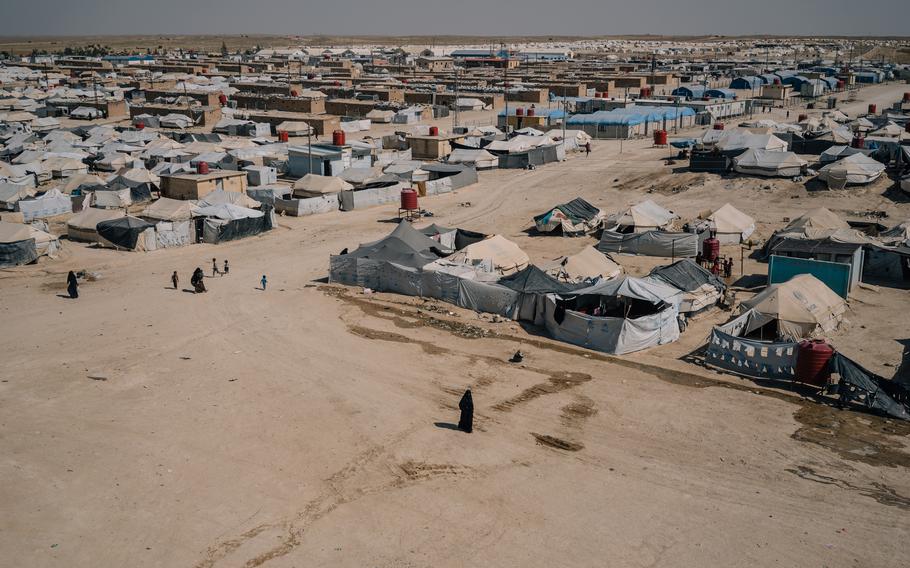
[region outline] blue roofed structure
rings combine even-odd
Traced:
[[[698,99],[703,97],[707,89],[702,85],[691,85],[687,86],[681,86],[673,90],[671,94],[674,96],[680,96],[685,97],[688,99]]]
[[[720,98],[732,100],[737,98],[737,94],[733,91],[729,89],[719,88],[721,89],[710,89],[704,92],[706,93],[703,95],[711,98]]]
[[[738,77],[732,80],[729,86],[730,89],[753,89],[761,87],[764,83],[761,77],[757,76],[745,76],[741,77]]]

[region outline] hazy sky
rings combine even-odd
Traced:
[[[735,35],[750,34],[909,35],[910,0],[439,0],[123,0],[0,0],[0,35],[191,34],[331,34],[414,35],[446,34],[465,35],[543,35],[670,34],[683,35],[718,34]]]

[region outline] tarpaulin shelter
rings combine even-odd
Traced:
[[[747,335],[771,323],[775,324],[777,337],[794,341],[812,336],[817,333],[834,331],[839,324],[846,310],[846,302],[823,283],[810,274],[801,274],[783,283],[769,285],[765,290],[741,304],[741,316],[748,320],[742,331],[742,335]]]
[[[0,268],[12,267],[30,263],[36,261],[39,256],[35,241],[26,225],[15,223],[0,222]]]
[[[576,290],[569,294],[550,294],[546,296],[543,318],[545,327],[553,338],[584,347],[612,354],[623,354],[673,342],[679,338],[678,309],[679,290],[652,277],[640,278],[622,276],[611,280],[600,281],[589,287]]]
[[[749,149],[759,149],[769,151],[776,151],[783,152],[787,150],[788,144],[783,140],[773,134],[754,134],[749,132],[735,131],[716,131],[712,130],[711,132],[726,132],[729,134],[723,135],[714,144],[714,148],[723,153],[735,154],[739,154]]]
[[[668,257],[694,257],[698,254],[699,240],[697,234],[684,232],[680,233],[654,230],[641,233],[620,233],[612,231],[604,231],[597,246],[597,250],[605,254],[617,253],[634,255]]]
[[[691,259],[684,259],[669,265],[657,267],[651,271],[650,275],[676,288],[682,292],[679,302],[679,312],[684,313],[693,313],[701,311],[716,304],[726,289],[724,282]]]
[[[319,197],[329,194],[335,194],[343,191],[352,190],[354,186],[339,177],[331,176],[324,176],[316,174],[306,174],[295,182],[293,186],[293,193],[294,197]]]
[[[569,202],[557,205],[548,211],[534,217],[535,226],[538,232],[545,233],[560,230],[564,236],[580,236],[593,233],[599,229],[605,216],[602,211],[582,198],[576,198]]]
[[[739,243],[747,239],[755,231],[755,223],[754,219],[727,203],[712,213],[708,218],[711,229],[715,232],[715,237],[723,243]]]
[[[734,170],[738,173],[771,177],[794,177],[807,173],[808,162],[792,152],[780,151],[772,151],[755,148],[750,148],[733,159],[734,163]]]
[[[193,215],[194,204],[188,201],[174,199],[163,197],[148,205],[142,213],[141,217],[154,221],[187,221],[191,219]]]
[[[549,274],[558,280],[571,283],[592,282],[600,278],[605,279],[614,278],[622,274],[623,268],[608,256],[599,251],[594,247],[590,246],[573,255],[560,257],[542,266]]]
[[[484,149],[477,149],[473,150],[469,149],[457,148],[451,152],[446,161],[452,164],[465,164],[473,166],[478,170],[493,169],[499,166],[499,158]]]
[[[28,222],[34,220],[73,212],[72,211],[72,202],[69,196],[65,195],[56,188],[53,188],[48,190],[43,194],[32,199],[20,200],[17,204],[17,208],[23,215],[24,221]]]
[[[193,215],[205,218],[203,222],[203,241],[211,244],[250,237],[271,230],[273,226],[272,209],[268,204],[261,204],[261,211],[226,203],[197,207],[193,210]]]
[[[827,183],[828,187],[834,189],[842,189],[848,185],[859,185],[872,183],[884,173],[886,166],[870,157],[863,154],[853,154],[825,166],[819,170],[818,178]]]
[[[146,251],[155,250],[157,246],[154,225],[137,217],[127,216],[99,222],[96,228],[100,238],[99,243],[103,245],[125,250]]]
[[[822,152],[819,161],[823,164],[829,164],[854,154],[862,154],[869,155],[874,151],[870,149],[853,148],[852,146],[844,145],[835,145]]]
[[[544,299],[547,294],[568,294],[578,289],[587,287],[587,284],[573,284],[562,282],[551,276],[536,266],[530,265],[520,271],[500,279],[497,283],[519,294],[517,319],[532,322],[539,325],[544,322]]]
[[[0,208],[8,210],[15,210],[17,204],[20,200],[29,198],[35,195],[36,191],[34,187],[4,182],[0,182]]]

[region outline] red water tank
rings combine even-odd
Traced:
[[[702,253],[705,260],[712,262],[716,260],[719,256],[720,250],[720,241],[716,238],[712,236],[704,240]]]
[[[594,96],[596,98],[602,98],[602,93],[598,92],[595,91]]]
[[[876,114],[877,110],[877,105],[875,104],[869,104],[868,107],[868,114]]]
[[[836,86],[837,90],[843,90],[845,86],[845,81],[843,80],[838,80]]]
[[[910,92],[904,92],[903,95],[903,102],[910,102]]]
[[[799,114],[798,117],[798,122],[801,122],[808,119],[808,115],[806,114]]]
[[[714,123],[713,128],[715,130],[724,130],[725,126],[724,123],[719,122],[715,122],[717,123]]]
[[[223,106],[227,106],[228,100],[227,96],[223,93],[218,96],[220,106],[225,107]]]
[[[339,81],[334,81],[334,86],[341,86],[341,82]]]
[[[642,98],[646,98],[650,97],[652,93],[652,89],[649,87],[642,87],[640,90],[640,97]]]
[[[908,121],[905,125],[905,131],[909,133],[910,133],[910,121]]]
[[[851,147],[859,149],[865,149],[865,141],[864,136],[860,135],[861,134],[856,134],[853,138],[851,142]]]
[[[210,169],[208,163],[204,161],[202,161],[197,164],[197,173],[201,175],[204,175],[210,173]]]
[[[516,116],[523,116],[524,114],[524,108],[522,107],[517,107],[515,112]]]
[[[654,133],[654,144],[658,146],[666,146],[668,143],[668,134],[666,130],[655,130]]]
[[[823,340],[805,340],[800,342],[796,368],[796,380],[804,383],[821,387],[826,385],[831,373],[828,363],[836,351]]]
[[[418,192],[414,189],[403,189],[401,192],[401,209],[411,211],[419,209],[418,202]]]
[[[536,112],[534,107],[533,106],[528,109],[527,114],[528,117],[534,117]]]
[[[311,73],[308,73],[307,75],[307,79],[310,80],[316,79],[315,78],[315,74]]]
[[[287,143],[289,140],[289,133],[286,131],[278,131],[278,136],[279,142],[282,142]]]
[[[143,122],[139,122],[136,126],[137,129],[139,130],[143,130],[145,127],[145,123]]]
[[[289,94],[293,97],[297,97],[299,96],[299,92],[296,90],[292,89]]]
[[[436,126],[430,126],[429,129],[429,136],[439,136],[439,128]]]
[[[773,80],[773,84],[776,85],[781,85],[781,79],[777,78],[776,78],[774,79]]]
[[[336,146],[344,146],[346,142],[346,137],[344,131],[339,129],[334,131],[332,137],[332,144]]]

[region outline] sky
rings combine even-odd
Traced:
[[[486,35],[491,36],[552,35],[622,35],[643,34],[680,35],[909,35],[910,0],[427,0],[0,0],[0,36],[80,35],[263,34],[292,35]]]

